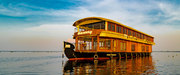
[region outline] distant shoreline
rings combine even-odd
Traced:
[[[61,51],[0,51],[1,52],[63,52]],[[180,51],[151,51],[154,52],[180,52]]]
[[[1,52],[63,52],[61,51],[0,51]]]
[[[154,52],[180,52],[180,51],[151,51]]]

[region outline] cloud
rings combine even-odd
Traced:
[[[39,17],[45,16],[50,18],[51,19],[55,20],[55,19],[59,20],[63,18],[63,17],[67,17],[70,19],[75,17],[76,18],[82,18],[86,17],[95,16],[103,17],[115,20],[124,24],[132,26],[135,25],[152,25],[152,23],[155,25],[176,24],[178,24],[173,21],[178,21],[180,18],[180,13],[179,15],[180,9],[180,8],[175,8],[178,6],[165,2],[152,0],[150,1],[135,1],[127,0],[129,1],[110,0],[103,0],[99,1],[95,0],[87,0],[83,1],[79,1],[85,4],[80,6],[79,6],[68,9],[49,9],[44,7],[40,7],[23,3],[15,4],[16,5],[10,4],[6,6],[0,5],[0,14],[2,14],[12,16],[34,16],[33,18],[31,17],[27,17],[27,21],[29,19],[40,19],[44,20],[41,18],[36,18]]]
[[[162,16],[170,18],[168,19],[169,21],[180,20],[180,16],[179,11],[180,13],[180,8],[178,8],[178,6],[170,4],[164,3],[159,3],[158,5],[160,9],[163,13],[164,15]]]
[[[79,1],[85,4],[84,5],[82,4],[81,6],[73,7],[69,9],[49,9],[45,7],[39,7],[34,5],[30,5],[25,3],[19,3],[15,4],[9,3],[9,4],[5,6],[1,4],[0,7],[0,14],[2,14],[12,16],[28,16],[32,15],[41,16],[39,15],[47,16],[60,17],[65,16],[81,18],[92,16],[97,16],[104,17],[117,20],[118,21],[122,22],[128,25],[130,25],[142,23],[151,23],[156,20],[161,20],[156,18],[159,18],[164,17],[168,19],[165,21],[178,20],[180,19],[179,11],[180,13],[180,8],[177,8],[177,5],[175,5],[165,2],[152,0],[150,1],[134,1],[129,0],[125,1],[117,0],[103,0],[99,1],[95,0],[86,0],[84,1]],[[153,12],[156,11],[156,13],[150,15],[149,13]],[[154,17],[155,15],[155,19]]]
[[[27,28],[24,30],[37,31],[46,31],[48,32],[51,31],[49,32],[54,31],[66,31],[70,30],[70,32],[73,28],[72,25],[68,25],[54,24],[45,24],[37,26],[33,27]]]
[[[72,36],[74,32],[74,27],[70,24],[42,24],[42,25],[31,27],[25,28],[24,30],[28,32],[35,33],[39,34],[40,36],[38,37],[42,36],[49,37],[50,36],[56,38],[58,38],[62,40],[63,39],[64,40],[68,40],[66,39],[72,37]]]
[[[55,15],[59,16],[64,15],[72,16],[73,17],[82,18],[92,16],[98,16],[107,18],[120,22],[124,24],[132,27],[136,29],[144,31],[144,32],[152,34],[157,33],[164,33],[170,31],[172,31],[179,26],[173,24],[176,23],[173,21],[178,20],[179,16],[179,14],[177,14],[180,10],[174,6],[170,4],[168,4],[164,2],[152,1],[142,2],[134,1],[130,2],[126,1],[112,0],[94,1],[89,1],[87,0],[87,5],[80,6],[73,9],[67,10],[58,10],[50,11],[50,14],[55,16]],[[173,10],[178,10],[176,11]],[[152,12],[157,12],[155,13]],[[171,12],[172,11],[174,12]],[[150,13],[152,14],[149,14]]]
[[[58,51],[63,49],[63,41],[69,40],[68,39],[72,39],[72,37],[74,30],[73,26],[69,24],[42,24],[42,25],[31,27],[27,27],[22,30],[14,31],[5,32],[1,32],[2,37],[0,37],[0,50],[26,50],[43,51],[49,51],[47,50],[54,51]],[[73,40],[70,40],[71,41]]]
[[[14,4],[14,5],[10,3],[6,6],[5,6],[1,4],[0,7],[0,14],[11,16],[15,16],[19,17],[31,15],[36,15],[34,14],[38,15],[37,14],[39,15],[42,14],[43,11],[39,9],[43,9],[43,8],[32,6],[25,4],[22,3],[18,4]],[[36,9],[40,10],[38,11],[34,11],[29,9],[33,9],[31,8]]]
[[[36,16],[34,17],[27,17],[27,18],[35,20],[37,20],[37,16],[38,18],[45,22],[32,27],[27,27],[22,31],[26,31],[22,34],[27,35],[24,33],[30,32],[31,34],[30,36],[38,35],[41,37],[49,37],[49,36],[58,38],[62,41],[72,37],[74,30],[71,23],[79,19],[92,16],[104,17],[105,18],[111,19],[139,30],[154,36],[158,38],[155,42],[159,43],[160,42],[164,41],[159,38],[162,38],[162,35],[167,33],[169,32],[173,33],[177,33],[176,31],[180,30],[179,27],[180,13],[179,15],[180,9],[180,8],[178,8],[179,5],[172,4],[165,1],[161,1],[151,0],[145,1],[137,0],[139,1],[129,0],[125,0],[127,1],[121,0],[84,0],[80,2],[85,3],[80,6],[74,7],[73,7],[69,9],[51,9],[25,4],[12,5],[8,5],[7,7],[0,5],[0,14],[2,14],[10,16]],[[161,43],[155,48],[158,49],[164,49],[162,45],[161,44],[163,43]],[[57,24],[57,22],[59,23],[63,23],[65,18],[67,22],[66,24]],[[47,18],[49,19],[45,20],[41,17],[44,16],[49,17]],[[166,39],[175,39],[179,40],[177,38],[169,37]],[[32,9],[40,9],[38,10],[30,10]],[[176,37],[178,35],[172,35]],[[53,23],[55,20],[56,24]],[[171,34],[167,34],[166,36],[170,35]],[[54,20],[53,22],[50,20]]]
[[[149,1],[147,3],[141,2],[126,2],[115,0],[105,0],[101,1],[94,1],[92,2],[90,1],[89,0],[87,5],[81,6],[74,9],[68,10],[64,10],[58,11],[62,13],[57,13],[53,15],[68,15],[74,17],[82,18],[92,16],[98,16],[108,18],[114,20],[115,20],[124,24],[132,27],[138,30],[142,31],[151,35],[155,36],[155,43],[157,43],[154,48],[153,50],[179,50],[178,43],[177,41],[172,41],[171,40],[171,39],[175,39],[178,40],[178,38],[173,38],[176,37],[179,37],[179,35],[173,35],[174,37],[170,37],[165,38],[164,39],[162,35],[168,36],[172,36],[171,34],[177,33],[178,32],[175,32],[179,30],[179,26],[175,25],[180,23],[176,22],[178,19],[179,21],[179,13],[180,9],[178,8],[175,7],[177,6],[170,4],[165,3],[167,2]],[[172,42],[171,43],[171,44],[175,43],[175,45],[173,46],[168,45],[170,41]],[[165,40],[168,39],[168,41]],[[164,43],[162,42],[165,41]]]

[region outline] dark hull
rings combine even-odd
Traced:
[[[131,52],[133,53],[127,52],[100,52],[96,53],[82,52],[75,52],[74,49],[75,48],[74,45],[68,42],[64,42],[64,52],[66,56],[68,59],[73,58],[95,58],[96,59],[102,57],[113,57],[126,58],[130,57],[145,56],[149,56],[150,54],[151,53],[143,52]]]

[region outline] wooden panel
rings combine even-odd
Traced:
[[[127,41],[127,52],[132,52],[131,49],[131,42],[129,41]]]

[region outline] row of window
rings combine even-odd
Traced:
[[[87,38],[78,37],[77,41],[78,40],[76,43],[77,43],[77,47],[76,45],[77,48],[75,49],[80,50],[96,50],[97,48],[97,38],[95,37],[85,37]],[[92,42],[92,40],[93,40],[93,41]]]
[[[142,39],[146,39],[153,42],[153,38],[151,37],[149,37],[145,35],[135,31],[131,30],[127,28],[123,27],[117,25],[112,23],[108,23],[108,30],[110,31],[114,31],[120,33],[126,34],[132,36]],[[116,25],[116,27],[114,26]],[[116,28],[116,30],[114,29]]]
[[[81,25],[80,28],[87,30],[98,29],[105,29],[105,22],[98,22],[96,23],[89,24],[85,25]]]
[[[100,49],[111,50],[112,49],[113,50],[122,51],[126,51],[127,47],[126,49],[127,45],[126,41],[114,40],[107,39],[105,38],[101,38],[99,42],[99,45]],[[149,51],[149,46],[145,45],[142,45],[141,48],[142,51]],[[137,47],[137,45],[135,44],[131,44],[131,51],[135,51]],[[111,48],[111,47],[111,42],[112,40],[113,48]]]
[[[149,51],[149,46],[144,46],[145,45],[141,46],[141,50],[143,51],[147,50],[145,51]],[[132,44],[131,47],[131,51],[135,51],[136,49],[136,48],[135,44]],[[146,49],[144,48],[146,47]]]
[[[145,35],[143,34],[130,29],[117,25],[113,23],[108,23],[108,30],[111,31],[117,32],[120,33],[125,34],[136,37],[142,39],[146,39],[153,42],[153,38]],[[95,29],[104,29],[105,31],[105,22],[96,22],[98,23],[94,23],[80,26],[80,27],[79,31],[83,31]]]
[[[121,51],[126,51],[127,49],[127,42],[126,41],[118,40],[113,40],[105,38],[100,38],[99,43],[99,48],[101,49],[108,50],[112,50],[110,49],[114,50]],[[78,45],[76,49],[81,50],[96,50],[97,46],[97,38],[96,37],[92,38],[92,37],[83,38],[79,37],[78,40],[77,45]],[[141,48],[142,51],[149,51],[149,46],[146,45],[142,45]],[[131,51],[136,51],[138,47],[137,46],[136,44],[131,44]],[[112,42],[112,46],[111,44]]]
[[[110,50],[111,48],[111,40],[109,39],[101,38],[99,42],[99,48],[102,49]]]

